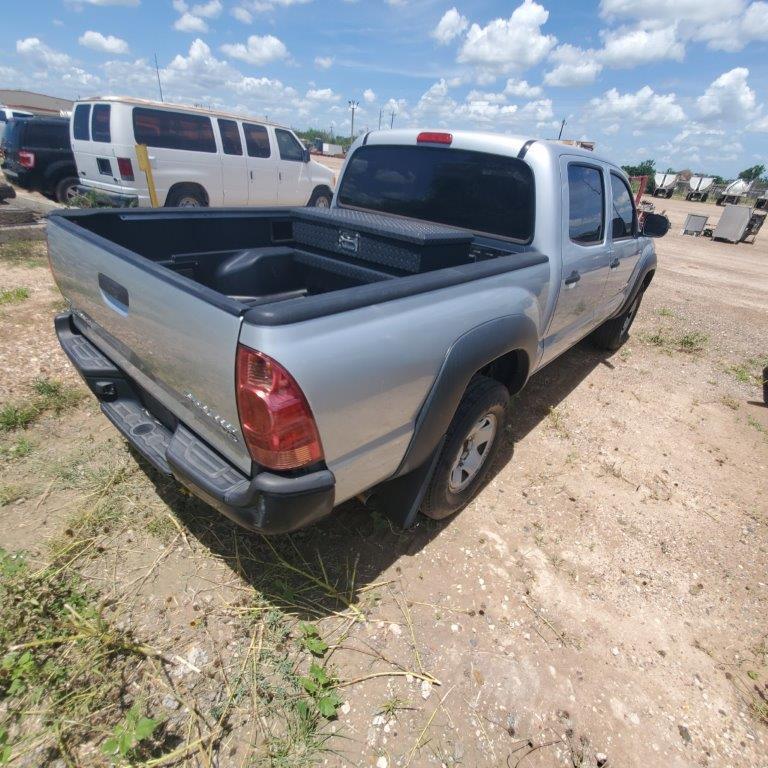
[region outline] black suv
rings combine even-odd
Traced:
[[[52,117],[14,118],[8,121],[3,140],[4,158],[1,167],[7,180],[23,188],[38,191],[53,197],[59,202],[65,203],[76,196],[75,187],[78,183],[76,164],[71,148],[68,119]]]

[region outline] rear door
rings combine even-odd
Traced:
[[[220,118],[217,123],[221,139],[222,151],[221,159],[222,175],[223,206],[244,206],[248,204],[248,172],[239,125],[236,121]]]
[[[242,122],[246,148],[248,179],[248,205],[253,206],[265,206],[276,205],[278,200],[278,169],[276,157],[266,126],[253,123]]]
[[[81,181],[106,192],[119,194],[124,190],[118,169],[112,139],[112,105],[103,103],[82,103],[76,105],[70,127],[72,148],[79,177]]]
[[[637,216],[631,191],[627,183],[618,173],[611,171],[609,175],[610,179],[609,216],[609,227],[611,239],[611,255],[603,302],[607,304],[619,304],[627,289],[631,277],[640,257],[641,247],[637,222]]]
[[[274,131],[279,155],[279,176],[278,200],[280,205],[289,205],[302,206],[307,204],[312,192],[308,166],[304,161],[305,154],[304,148],[290,131],[276,127]]]
[[[579,157],[564,156],[560,158],[562,185],[562,270],[557,303],[549,329],[547,357],[552,357],[573,344],[590,329],[596,311],[602,299],[610,255],[610,242],[606,230],[607,181],[602,166]]]

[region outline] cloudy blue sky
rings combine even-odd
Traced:
[[[564,136],[594,139],[602,152],[624,163],[655,156],[658,165],[731,175],[768,157],[768,2],[759,0],[527,0],[523,2],[428,0],[22,0],[5,1],[2,9],[3,43],[0,52],[0,87],[22,87],[69,97],[113,93],[156,98],[155,52],[167,100],[209,104],[263,116],[297,127],[333,127],[340,133],[350,132],[348,98],[360,101],[355,128],[377,128],[380,110],[396,111],[395,125],[470,127],[544,137],[556,135],[561,118],[568,120]]]

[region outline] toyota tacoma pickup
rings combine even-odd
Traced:
[[[51,270],[71,309],[54,319],[60,343],[116,428],[155,470],[173,477],[214,508],[253,531],[286,533],[325,517],[340,503],[357,496],[405,527],[420,513],[439,520],[460,510],[481,489],[502,438],[510,398],[531,376],[587,335],[610,351],[622,345],[657,267],[652,237],[666,233],[668,221],[650,213],[641,226],[627,178],[619,167],[587,151],[549,141],[473,132],[397,130],[367,133],[351,147],[330,209],[63,210],[49,216],[48,233]]]

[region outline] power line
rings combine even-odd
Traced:
[[[158,62],[157,55],[155,52],[154,56],[158,85],[160,97],[160,101],[162,102],[164,101],[162,88],[160,76]]]

